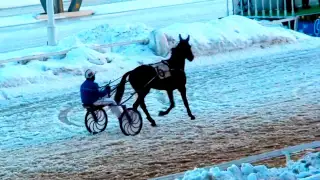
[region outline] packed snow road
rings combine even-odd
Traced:
[[[179,94],[175,93],[176,106],[167,117],[157,117],[158,111],[168,106],[167,96],[163,97],[161,93],[154,91],[146,98],[147,106],[159,126],[155,128],[150,127],[148,121],[144,119],[144,126],[140,134],[134,137],[123,137],[115,118],[111,118],[106,131],[96,136],[88,135],[83,124],[84,111],[80,105],[78,92],[66,92],[56,97],[45,97],[37,102],[32,102],[21,105],[14,105],[20,100],[10,100],[8,108],[1,105],[0,120],[1,124],[0,133],[4,136],[0,136],[0,178],[72,179],[87,178],[120,179],[144,179],[187,170],[199,166],[222,162],[287,146],[320,139],[320,88],[319,84],[320,70],[319,62],[320,58],[320,48],[282,54],[271,55],[265,57],[218,63],[208,66],[191,67],[187,70],[188,82],[188,97],[191,109],[196,117],[194,121],[189,120]],[[206,61],[213,57],[197,57],[195,61]],[[126,91],[130,93],[129,86]]]
[[[58,40],[77,33],[82,30],[86,30],[102,24],[107,24],[116,25],[129,23],[142,23],[155,28],[159,28],[176,23],[176,22],[187,23],[201,21],[207,21],[225,16],[226,10],[222,8],[220,8],[222,3],[224,8],[225,2],[220,0],[214,1],[210,0],[206,1],[172,6],[153,8],[112,14],[72,19],[62,20],[56,21],[57,29],[57,38]],[[47,35],[46,22],[41,23],[11,27],[0,28],[0,53],[1,53],[41,46],[45,46],[47,42]]]

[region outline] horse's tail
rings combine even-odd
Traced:
[[[117,104],[119,104],[120,103],[124,93],[125,88],[126,78],[130,75],[131,71],[130,71],[126,73],[125,73],[122,78],[119,84],[118,85],[116,92],[115,97],[114,99]]]

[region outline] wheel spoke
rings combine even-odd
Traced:
[[[124,134],[133,135],[137,135],[140,131],[142,127],[142,119],[139,113],[135,111],[132,109],[127,109],[128,116],[131,118],[131,122],[130,122],[128,117],[124,114],[122,115],[121,124],[121,129],[122,129]]]
[[[87,129],[90,133],[98,133],[104,131],[105,127],[106,128],[108,121],[107,117],[104,111],[102,110],[96,110],[94,113],[97,119],[96,122],[93,116],[93,114],[89,113],[86,118],[86,121],[85,121]]]
[[[97,132],[95,129],[95,123],[93,123],[92,128],[92,132]]]
[[[90,121],[87,121],[87,126],[90,131],[88,132],[92,132],[92,126],[94,122],[93,119],[92,121],[88,122]]]
[[[135,128],[139,128],[141,124],[141,123],[137,118],[135,122],[134,120],[132,124],[130,125]]]
[[[139,128],[139,127],[141,123],[141,121],[139,119],[138,114],[133,111],[131,111],[132,116],[131,114],[132,121],[131,122],[131,126],[135,128]]]
[[[91,132],[96,132],[94,126],[95,128],[95,122],[93,116],[90,114],[92,118],[89,119],[92,119],[89,123],[88,127],[90,128]]]
[[[135,123],[135,119],[136,121],[135,117],[136,113],[133,111],[130,112],[131,117],[131,121],[132,120],[130,124],[129,122],[130,126],[129,127],[133,135],[137,130],[138,127],[139,129],[139,126],[135,127],[134,125],[140,122]]]
[[[101,126],[97,123],[95,123],[95,127],[101,132],[101,131],[103,128],[103,126],[99,127]]]

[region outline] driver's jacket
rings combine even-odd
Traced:
[[[109,93],[107,89],[100,91],[99,88],[98,84],[90,80],[85,80],[87,81],[84,81],[80,88],[81,98],[83,104],[87,104],[91,105],[99,99],[105,96]]]

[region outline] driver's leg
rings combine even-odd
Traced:
[[[100,99],[93,104],[96,105],[101,105],[110,106],[110,108],[113,114],[114,114],[119,118],[122,112],[122,108],[119,106],[117,106],[117,103],[112,99],[107,97],[103,97],[105,98]]]

